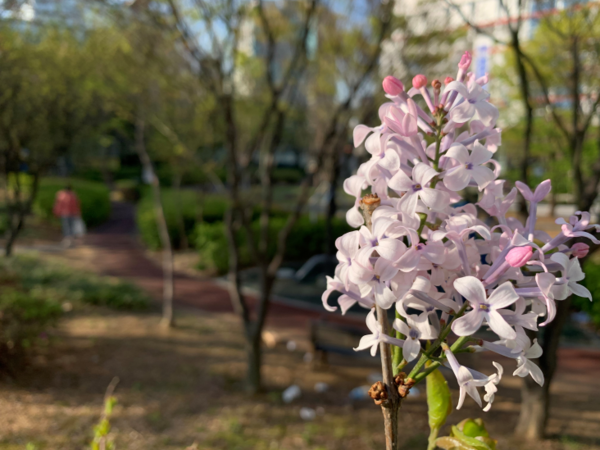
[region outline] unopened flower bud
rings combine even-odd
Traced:
[[[579,242],[572,245],[571,249],[573,256],[577,257],[578,258],[582,258],[586,256],[589,252],[589,245],[582,242]]]
[[[414,77],[412,81],[413,85],[414,88],[419,89],[424,88],[427,84],[427,79],[424,75],[420,74]]]
[[[512,267],[522,267],[531,259],[533,252],[532,246],[525,246],[523,247],[516,247],[510,250],[506,256],[506,262]]]
[[[459,69],[466,70],[470,67],[472,60],[472,55],[467,50],[462,56],[460,61],[458,65]]]
[[[455,80],[451,77],[449,76],[445,78],[444,83],[446,85],[450,84],[450,83]]]
[[[388,76],[384,78],[382,84],[383,88],[386,93],[392,96],[396,96],[400,94],[400,93],[404,91],[404,87],[402,82],[393,76]]]

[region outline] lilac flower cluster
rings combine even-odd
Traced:
[[[485,387],[486,411],[490,408],[503,371],[502,366],[494,362],[497,372],[489,376],[462,366],[454,354],[469,351],[490,351],[516,360],[515,376],[530,376],[541,385],[544,381],[542,372],[532,360],[540,357],[542,350],[536,339],[531,341],[524,330],[536,330],[554,319],[557,302],[573,294],[591,299],[590,292],[578,282],[585,278],[578,259],[587,254],[589,247],[583,243],[568,245],[572,237],[583,237],[600,244],[591,232],[598,231],[598,226],[590,224],[589,212],[578,212],[567,220],[558,219],[562,231],[554,238],[536,228],[537,205],[551,190],[550,180],[543,181],[534,191],[520,182],[505,195],[505,180],[498,179],[500,165],[492,158],[501,142],[501,131],[496,125],[498,110],[488,101],[489,95],[483,88],[488,82],[487,75],[478,79],[468,70],[472,57],[466,52],[459,62],[456,80],[449,77],[442,83],[435,79],[428,89],[426,76],[417,74],[409,91],[394,77],[385,77],[383,87],[389,100],[378,109],[381,125],[372,128],[359,124],[354,131],[354,143],[357,147],[363,144],[372,157],[344,182],[344,190],[357,200],[347,214],[348,224],[359,229],[345,234],[336,241],[338,264],[334,278],[329,277],[322,304],[330,312],[339,308],[328,303],[328,298],[334,290],[342,293],[337,301],[343,314],[354,304],[370,309],[365,322],[372,334],[364,336],[355,350],[370,349],[373,357],[382,342],[394,346],[396,370],[414,359],[417,363],[409,376],[418,380],[429,370],[425,363],[444,364],[452,369],[460,385],[460,409],[467,393],[482,407],[477,387]],[[507,214],[519,190],[529,205],[529,216],[525,224]],[[380,316],[391,308],[395,308],[394,335],[382,328]],[[466,188],[477,188],[480,193],[478,203],[468,203],[459,194]],[[472,338],[481,327],[488,328],[498,337],[489,341]],[[423,109],[412,98],[419,94],[424,101]]]

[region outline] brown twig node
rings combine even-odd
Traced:
[[[373,384],[367,394],[374,400],[375,405],[381,405],[384,401],[388,399],[388,397],[385,385],[380,381],[378,381],[374,384]]]
[[[401,372],[396,376],[394,380],[398,390],[399,396],[404,399],[408,394],[410,390],[414,385],[416,381],[414,379],[410,378],[407,379],[405,373]]]

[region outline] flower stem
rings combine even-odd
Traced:
[[[395,376],[399,373],[400,369],[403,359],[403,353],[402,348],[398,346],[393,346],[393,356],[392,361],[393,375]],[[395,330],[395,337],[398,339],[405,339],[404,335],[397,330]],[[400,314],[396,310],[395,315],[396,318],[402,320]]]
[[[391,345],[382,341],[379,348],[382,365],[382,372],[383,380],[388,396],[387,401],[381,404],[384,421],[384,427],[386,443],[386,450],[397,450],[399,441],[398,428],[398,412],[401,400],[394,382],[392,355]],[[384,334],[389,335],[389,324],[386,310],[377,305],[376,308],[377,318]]]
[[[436,369],[443,364],[439,361],[435,361],[424,371],[415,375],[414,377],[416,384],[423,380],[428,375]],[[469,336],[462,336],[449,348],[455,353],[459,351],[464,343],[468,342],[471,337]]]
[[[437,446],[435,442],[436,442],[439,431],[439,428],[435,427],[430,429],[430,434],[428,440],[428,445],[427,450],[435,450]]]

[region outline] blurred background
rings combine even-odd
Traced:
[[[553,236],[559,230],[554,219],[589,209],[597,222],[600,178],[600,12],[598,2],[510,0],[264,0],[4,0],[0,12],[0,225],[4,255],[0,260],[0,449],[77,449],[90,448],[155,449],[383,449],[382,414],[365,393],[381,376],[378,359],[351,351],[364,332],[364,311],[354,307],[343,316],[323,310],[320,297],[336,264],[334,239],[350,230],[344,218],[355,199],[343,192],[343,183],[371,154],[353,145],[352,130],[358,124],[379,125],[378,108],[386,100],[380,85],[384,76],[395,75],[409,88],[413,76],[423,72],[431,80],[455,76],[461,53],[471,51],[477,78],[489,73],[490,100],[499,107],[503,141],[495,157],[502,163],[507,192],[518,179],[532,186],[551,177],[553,192],[538,208],[539,227]],[[546,353],[538,362],[547,380],[544,389],[510,376],[514,361],[502,360],[506,373],[492,411],[484,414],[472,401],[449,418],[452,423],[482,416],[499,449],[600,449],[600,256],[591,251],[584,263],[585,284],[597,301],[573,298],[559,303],[559,318],[537,335]],[[401,409],[402,450],[426,448],[428,431],[424,387],[418,385]],[[468,364],[489,373],[491,357],[480,354]],[[527,208],[520,196],[509,214],[522,220]]]

